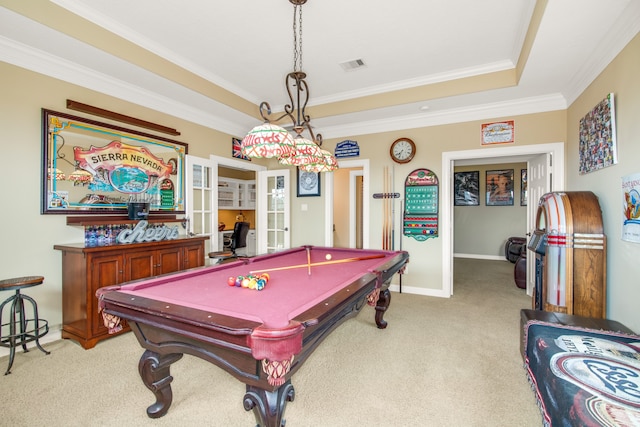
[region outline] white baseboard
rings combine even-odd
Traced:
[[[470,254],[454,253],[454,258],[462,258],[481,259],[490,260],[505,261],[509,262],[508,261],[504,256],[505,255],[499,256],[501,255],[488,255]]]
[[[435,289],[416,287],[402,285],[402,293],[419,295],[426,296],[430,296],[444,298],[448,298],[451,296],[441,289]],[[400,292],[400,288],[399,284],[392,284],[388,287],[391,292]]]

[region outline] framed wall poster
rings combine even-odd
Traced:
[[[527,206],[527,189],[528,191],[527,182],[527,169],[521,169],[521,182],[520,201],[520,205],[523,206]]]
[[[508,206],[514,204],[514,193],[513,189],[514,175],[514,169],[509,169],[505,170],[486,170],[486,206]]]
[[[252,160],[248,157],[243,155],[241,150],[242,146],[242,140],[238,138],[232,138],[232,157],[237,158],[244,160],[250,161]]]
[[[617,163],[617,155],[614,94],[611,93],[580,120],[579,131],[579,174],[584,174],[610,166]]]
[[[623,199],[622,201],[623,213],[622,240],[635,243],[640,243],[640,172],[635,174],[627,175],[622,177],[622,187]]]
[[[151,213],[159,211],[163,213],[184,213],[185,193],[184,170],[188,144],[142,132],[49,110],[42,109],[42,185],[41,214],[116,214],[127,213],[127,202],[149,202]]]
[[[489,123],[481,125],[481,145],[487,145],[509,143],[514,143],[515,140],[514,135],[515,126],[513,120],[501,122]]]
[[[297,171],[297,197],[304,197],[321,196],[321,187],[320,172],[312,172],[301,170],[298,166]]]
[[[460,172],[454,173],[454,206],[479,206],[479,171],[471,171],[469,172]]]

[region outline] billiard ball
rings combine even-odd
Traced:
[[[235,286],[236,278],[232,276],[231,275],[228,279],[228,285],[231,286]]]
[[[331,254],[326,254],[325,258],[327,259],[325,260],[331,260],[332,258]]]

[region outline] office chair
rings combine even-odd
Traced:
[[[246,248],[246,242],[249,229],[249,222],[235,222],[234,229],[231,239],[231,246],[229,251],[211,252],[207,255],[213,260],[213,264],[218,264],[228,260],[234,259],[239,256],[236,251],[239,249]]]

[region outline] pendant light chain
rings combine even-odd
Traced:
[[[294,5],[293,28],[294,52],[294,62],[293,67],[294,71],[302,71],[302,8],[300,4]]]

